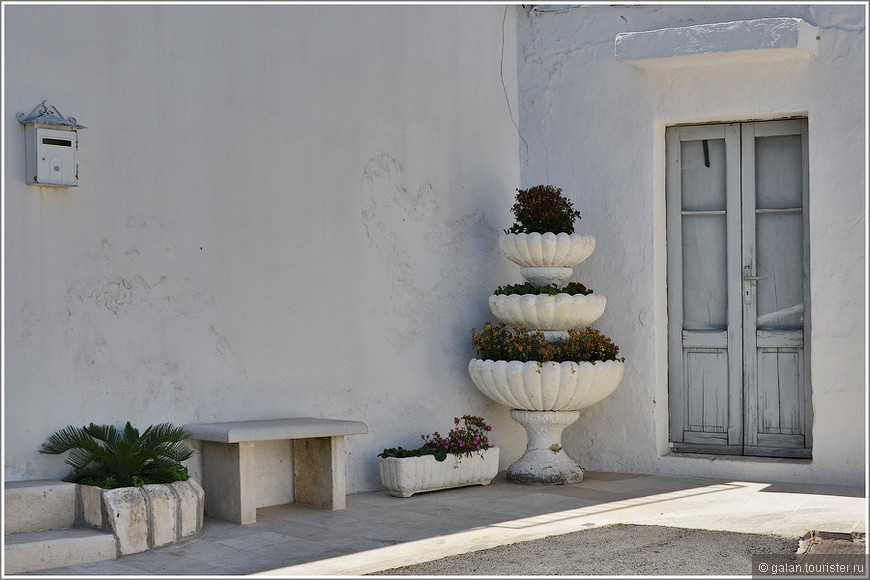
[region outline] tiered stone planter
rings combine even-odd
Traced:
[[[623,379],[624,365],[619,361],[573,362],[499,361],[471,359],[468,372],[477,388],[489,398],[512,409],[511,416],[526,429],[529,439],[526,451],[507,471],[508,480],[536,484],[562,484],[583,481],[582,467],[564,452],[561,443],[562,431],[579,418],[579,410],[594,404],[610,395]],[[556,295],[492,295],[488,302],[494,316],[509,326],[526,326],[529,330],[542,331],[547,341],[567,337],[567,330],[586,328],[604,313],[607,298],[594,294],[586,296],[560,293]],[[535,287],[554,284],[561,289],[570,278],[574,267],[586,259],[595,248],[595,237],[579,234],[530,233],[526,234],[502,234],[499,239],[500,248],[507,258],[520,266],[521,275]]]

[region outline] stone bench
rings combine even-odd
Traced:
[[[293,440],[294,501],[302,504],[334,510],[344,509],[346,504],[344,436],[368,433],[366,424],[356,421],[307,418],[193,424],[183,426],[192,434],[191,439],[202,440],[203,486],[205,493],[205,511],[209,516],[244,524],[256,522],[256,487],[255,442],[262,441]]]

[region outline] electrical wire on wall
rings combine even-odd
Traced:
[[[507,12],[511,5],[506,5],[503,16],[502,29],[501,61],[500,66],[500,75],[504,93],[509,113],[511,120],[517,131],[519,137],[525,145],[527,159],[529,154],[529,147],[527,142],[521,133],[517,123],[514,118],[510,102],[505,83],[503,70],[504,62],[505,38],[505,28]]]

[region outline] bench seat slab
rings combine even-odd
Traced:
[[[366,423],[355,421],[309,418],[292,418],[286,419],[210,423],[185,425],[184,428],[192,433],[192,439],[225,443],[235,443],[256,441],[282,440],[366,434],[368,430]]]

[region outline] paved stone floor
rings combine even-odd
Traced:
[[[377,575],[398,576],[480,576],[628,576],[632,575],[657,576],[749,576],[752,572],[752,557],[773,554],[791,557],[791,562],[795,562],[800,544],[798,540],[766,535],[657,526],[641,526],[630,524],[617,524],[518,543],[373,573]]]
[[[357,576],[504,545],[597,528],[611,524],[629,524],[771,535],[795,540],[814,530],[835,533],[866,532],[867,503],[863,488],[811,484],[763,483],[718,479],[587,472],[583,483],[560,486],[526,486],[507,482],[502,473],[492,484],[420,494],[407,498],[393,498],[383,491],[348,495],[346,510],[326,511],[293,504],[259,509],[257,522],[244,526],[207,518],[202,536],[186,543],[108,561],[37,572],[33,575],[198,575]]]

